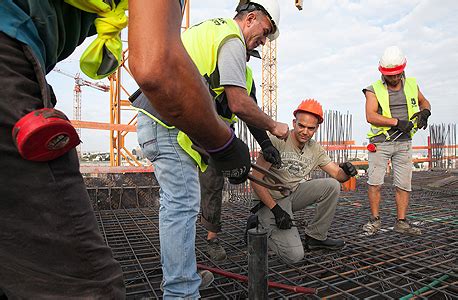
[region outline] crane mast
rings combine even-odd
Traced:
[[[81,121],[81,97],[82,91],[81,87],[86,86],[105,92],[109,92],[111,87],[101,82],[92,82],[81,78],[80,73],[77,73],[73,75],[62,70],[58,68],[55,68],[52,70],[63,75],[70,78],[73,78],[75,83],[73,91],[74,92],[73,97],[73,117],[72,115],[73,120]],[[81,143],[76,149],[79,157],[81,157]],[[76,130],[81,140],[81,128],[77,127]]]

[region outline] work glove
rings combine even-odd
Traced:
[[[291,218],[289,214],[285,211],[277,204],[271,209],[271,210],[275,217],[275,222],[278,228],[284,230],[290,229],[293,225],[292,219]]]
[[[238,138],[237,138],[232,131],[232,136],[225,146],[215,151],[209,150],[207,151],[210,156],[210,160],[217,170],[221,172],[223,176],[228,177],[230,184],[240,184],[246,181],[251,167],[250,153],[247,145]]]
[[[357,175],[357,171],[354,165],[349,162],[342,162],[344,163],[340,163],[339,166],[344,172],[347,175],[353,177]]]
[[[413,129],[414,125],[411,121],[405,120],[399,120],[398,118],[398,122],[395,128],[405,133],[411,133],[409,132]]]
[[[417,125],[418,129],[426,129],[427,127],[427,123],[428,119],[431,114],[430,110],[428,109],[424,109],[420,111],[417,118]]]
[[[273,145],[270,140],[266,140],[260,144],[261,147],[263,156],[266,161],[271,163],[274,167],[279,168],[281,167],[281,156],[279,152]]]

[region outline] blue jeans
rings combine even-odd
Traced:
[[[155,174],[160,186],[160,199],[159,222],[161,260],[163,273],[164,299],[195,299],[199,297],[199,287],[201,279],[197,272],[195,249],[196,221],[200,206],[200,190],[197,165],[191,157],[187,155],[178,144],[176,138],[179,131],[175,129],[167,129],[139,111],[137,127],[138,141],[144,155],[153,163]]]

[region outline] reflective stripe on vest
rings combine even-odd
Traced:
[[[404,88],[403,90],[406,98],[409,120],[412,116],[412,115],[419,111],[418,98],[418,88],[417,83],[415,78],[406,78],[404,84]],[[392,118],[389,103],[389,95],[388,91],[386,87],[381,80],[379,80],[372,84],[377,99],[382,111],[382,115],[388,118]],[[388,136],[388,131],[392,127],[388,127],[371,125],[370,131],[367,133],[367,137],[370,138],[382,134]],[[411,138],[415,134],[417,127],[416,122],[414,122],[414,129],[410,133]]]

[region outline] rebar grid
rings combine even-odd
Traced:
[[[317,288],[317,295],[307,296],[307,299],[323,298],[336,299],[397,299],[417,293],[419,298],[454,299],[458,297],[457,278],[458,220],[457,213],[458,197],[438,191],[416,190],[412,191],[409,213],[410,221],[422,228],[423,234],[419,236],[405,236],[392,231],[396,215],[393,189],[388,186],[382,188],[382,203],[381,208],[382,232],[372,236],[364,236],[362,226],[367,221],[369,213],[366,184],[360,179],[357,191],[341,194],[335,218],[329,233],[332,237],[346,239],[347,247],[337,252],[319,251],[307,252],[302,262],[288,265],[269,252],[269,280],[286,284]],[[160,260],[158,225],[158,207],[152,206],[145,208],[122,209],[95,211],[105,241],[113,250],[115,258],[121,263],[124,274],[128,299],[161,298],[160,283],[162,279]],[[242,275],[248,275],[246,246],[243,241],[245,222],[249,214],[249,200],[227,201],[223,205],[223,232],[219,234],[220,240],[228,255],[226,261],[220,263],[211,261],[205,253],[206,245],[206,231],[198,222],[197,226],[196,247],[197,262]],[[248,294],[247,284],[215,275],[215,280],[211,286],[201,291],[202,299],[245,299]],[[295,213],[296,222],[303,239],[303,226],[314,216],[314,207]],[[303,299],[304,295],[277,289],[269,289],[269,298]]]

